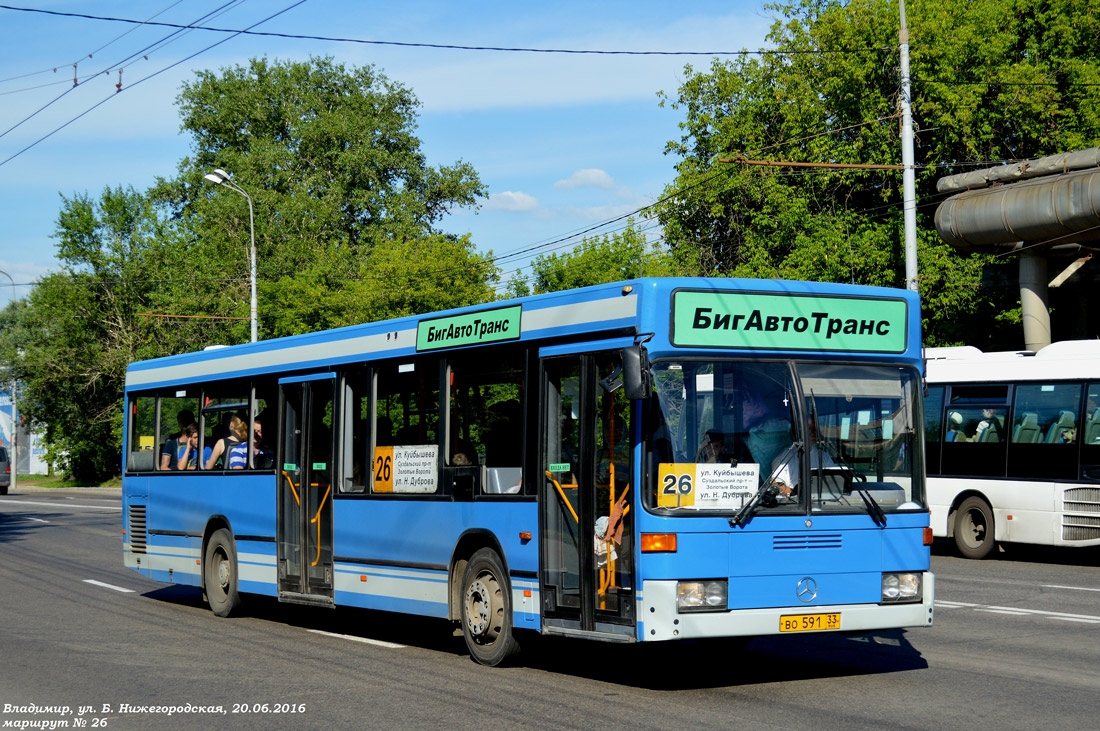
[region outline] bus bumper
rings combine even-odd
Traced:
[[[810,605],[745,609],[717,612],[701,612],[681,613],[677,611],[677,581],[644,581],[642,597],[639,601],[639,640],[644,641],[661,641],[698,638],[739,636],[759,636],[780,634],[780,617],[794,615],[840,614],[840,625],[835,629],[810,631],[861,632],[894,628],[931,626],[934,618],[934,575],[930,572],[923,572],[923,601],[905,604],[872,604]]]

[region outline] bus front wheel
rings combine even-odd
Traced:
[[[990,505],[980,497],[970,496],[962,502],[956,512],[954,530],[954,538],[957,549],[964,558],[981,559],[986,557],[994,547],[994,517]]]
[[[492,549],[484,548],[474,553],[467,564],[462,581],[461,618],[464,638],[473,660],[483,665],[496,666],[503,664],[518,651],[519,647],[514,635],[512,620],[512,604],[506,576],[499,556]]]
[[[238,588],[237,557],[234,540],[228,530],[223,528],[216,531],[211,535],[206,547],[203,564],[204,576],[204,585],[208,603],[215,615],[221,617],[229,617],[240,605],[241,601]]]

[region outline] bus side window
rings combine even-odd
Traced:
[[[524,416],[524,385],[523,350],[511,348],[507,350],[456,359],[451,363],[447,465],[456,467],[482,466],[480,492],[487,494],[517,494],[521,492],[521,473],[523,454]]]
[[[1080,479],[1100,482],[1100,383],[1094,382],[1087,385],[1084,412],[1082,416],[1081,459]]]
[[[1094,383],[1089,385],[1086,399],[1085,422],[1083,444],[1100,445],[1100,384]]]
[[[1051,480],[1076,479],[1079,474],[1077,440],[1079,426],[1077,416],[1081,405],[1082,389],[1079,383],[1040,383],[1024,383],[1015,387],[1014,420],[1008,463],[1008,477],[1027,477]]]
[[[399,362],[376,367],[375,448],[370,461],[371,493],[386,493],[440,494],[444,491],[439,474],[439,396],[440,369],[438,360],[422,359],[415,362]]]
[[[943,437],[943,407],[945,391],[945,386],[929,386],[924,401],[924,427],[926,450],[926,468],[929,475],[941,474],[940,459],[941,451],[940,444]]]
[[[155,418],[156,396],[149,396],[131,397],[130,404],[130,424],[129,453],[127,459],[127,471],[132,472],[144,472],[156,469],[155,434]]]

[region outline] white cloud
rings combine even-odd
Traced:
[[[574,189],[582,187],[591,187],[603,189],[613,189],[615,184],[611,176],[605,171],[598,169],[582,169],[577,171],[569,178],[555,182],[554,189]]]
[[[527,193],[508,191],[490,194],[489,199],[485,199],[483,205],[486,210],[498,210],[518,212],[535,211],[539,206],[537,199]]]

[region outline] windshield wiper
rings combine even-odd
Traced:
[[[773,482],[767,481],[761,487],[753,498],[742,507],[734,517],[729,520],[731,527],[737,527],[746,525],[753,515],[757,507],[761,505],[765,507],[775,507],[778,503],[779,487]]]
[[[867,489],[859,486],[857,482],[853,479],[852,488],[856,490],[863,500],[874,522],[881,527],[886,527],[887,523],[887,519],[885,513]]]
[[[787,465],[793,456],[801,447],[800,442],[793,442],[787,449],[785,457],[778,467],[774,468],[769,476],[764,482],[756,494],[749,502],[745,503],[735,516],[729,520],[731,527],[739,527],[747,524],[754,514],[757,508],[761,506],[768,508],[776,507],[779,503],[780,485],[774,481],[774,477],[783,467]]]

